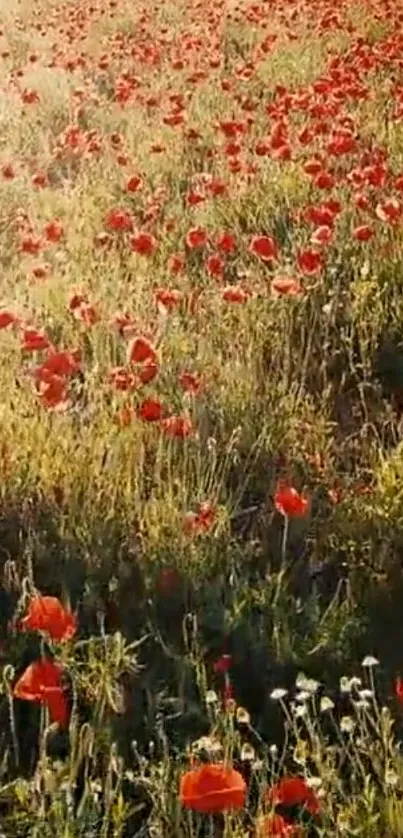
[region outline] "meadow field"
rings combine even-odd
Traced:
[[[0,837],[14,838],[403,838],[403,15],[402,0],[0,0]]]

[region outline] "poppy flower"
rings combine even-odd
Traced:
[[[42,596],[40,595],[33,598],[29,604],[27,615],[21,620],[21,624],[24,629],[29,629],[33,631],[41,631],[47,633],[51,639],[58,641],[70,639],[76,632],[77,628],[77,624],[75,616],[68,610],[63,605],[58,598],[50,596]]]
[[[210,502],[205,502],[201,504],[198,512],[188,512],[185,516],[183,524],[183,529],[186,534],[196,534],[208,532],[213,525],[216,518],[216,509]]]
[[[132,175],[128,180],[126,184],[126,190],[132,193],[137,192],[142,187],[143,183],[143,179],[138,175]]]
[[[308,499],[298,493],[296,489],[286,484],[283,483],[278,485],[274,498],[274,501],[276,510],[286,517],[290,518],[297,517],[303,517],[306,515],[308,508]]]
[[[140,232],[130,237],[130,244],[131,250],[139,255],[150,256],[154,253],[157,248],[157,242],[155,238],[149,233],[145,232]]]
[[[151,382],[157,376],[158,372],[158,364],[151,360],[147,360],[142,366],[138,373],[139,378],[142,384],[146,384]]]
[[[236,303],[244,303],[248,300],[250,296],[249,292],[239,285],[228,285],[223,291],[222,295],[223,299],[227,302]]]
[[[187,438],[193,434],[193,426],[190,418],[186,416],[174,415],[163,420],[162,425],[162,429],[167,436],[171,438]]]
[[[223,278],[225,266],[225,263],[222,257],[218,254],[212,254],[205,260],[205,269],[209,276],[215,279],[220,280]]]
[[[278,247],[274,239],[269,236],[253,236],[250,242],[249,248],[250,252],[257,256],[264,261],[271,261],[278,257]]]
[[[279,276],[274,278],[271,283],[271,291],[274,296],[297,296],[301,294],[303,289],[300,283],[297,279],[290,277],[283,277]]]
[[[235,235],[229,232],[224,231],[220,233],[216,240],[216,245],[218,249],[222,252],[227,253],[233,253],[236,249],[236,240]]]
[[[242,808],[245,804],[246,794],[246,784],[241,774],[232,768],[220,763],[203,765],[188,771],[181,777],[180,784],[179,798],[183,806],[198,812],[209,814]]]
[[[222,674],[228,673],[232,665],[232,656],[228,654],[224,654],[214,662],[213,667],[214,672]]]
[[[23,331],[23,335],[21,345],[21,349],[25,351],[38,351],[48,349],[51,345],[49,340],[46,335],[33,328],[27,328]]]
[[[400,676],[396,678],[395,685],[395,695],[399,702],[403,705],[403,680]]]
[[[186,236],[186,244],[189,249],[195,249],[203,247],[207,244],[208,238],[207,231],[203,228],[194,228],[189,230]]]
[[[130,232],[133,228],[133,220],[131,214],[124,209],[116,208],[111,210],[110,210],[106,218],[106,225],[108,229],[117,232]]]
[[[374,235],[374,230],[368,225],[362,225],[354,228],[352,234],[354,239],[358,241],[365,242],[369,241]]]
[[[322,255],[318,251],[308,248],[307,249],[300,251],[297,256],[297,266],[304,275],[311,276],[316,275],[322,269],[323,263]]]
[[[157,304],[167,311],[170,311],[176,308],[180,304],[182,297],[181,292],[177,289],[159,288],[155,293],[155,297]]]
[[[193,395],[197,395],[203,387],[203,381],[201,377],[195,373],[187,372],[182,372],[179,376],[178,380],[180,385],[184,391],[189,393]]]
[[[139,417],[145,421],[150,422],[156,422],[161,420],[164,414],[164,409],[161,403],[155,399],[149,398],[144,400],[140,406],[138,412]]]
[[[35,702],[46,705],[49,711],[51,721],[59,723],[63,728],[68,722],[68,708],[62,684],[62,667],[50,659],[44,657],[28,666],[14,686],[13,693],[14,697],[21,700]]]
[[[109,379],[112,384],[118,391],[127,392],[134,390],[136,388],[138,381],[135,375],[124,367],[120,366],[112,369],[109,373]]]
[[[127,359],[128,363],[142,363],[149,362],[156,363],[157,358],[155,349],[147,338],[142,336],[135,337],[129,344],[127,351]]]
[[[62,224],[58,221],[54,220],[45,225],[44,232],[46,239],[50,242],[55,243],[59,242],[63,235],[63,228]]]
[[[37,386],[38,396],[43,406],[50,409],[62,411],[68,408],[69,404],[67,393],[67,387],[65,379],[59,376],[47,373],[43,378],[38,381]]]
[[[274,814],[261,816],[257,819],[255,833],[256,838],[298,838],[303,835],[301,829],[299,826],[288,821],[281,815],[274,813]]]
[[[276,785],[269,789],[266,795],[266,801],[273,805],[281,805],[287,807],[294,807],[299,806],[303,808],[312,815],[318,814],[320,810],[320,805],[317,797],[304,778],[297,777],[283,777]]]
[[[14,323],[18,322],[18,317],[8,310],[0,310],[0,329],[6,328]]]

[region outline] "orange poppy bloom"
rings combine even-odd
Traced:
[[[77,627],[77,622],[75,616],[68,610],[63,605],[58,598],[50,596],[42,596],[40,595],[33,598],[30,602],[27,615],[22,619],[21,623],[24,629],[29,629],[35,631],[42,631],[48,634],[50,638],[57,641],[69,639],[76,633]]]
[[[241,774],[232,768],[221,763],[215,764],[206,764],[188,771],[181,777],[179,797],[183,806],[202,813],[214,813],[241,808],[245,805],[246,791],[246,784]]]
[[[66,727],[68,720],[68,707],[66,702],[62,685],[62,668],[52,660],[44,658],[33,663],[25,670],[15,685],[13,691],[14,698],[45,704],[49,710],[51,721]]]

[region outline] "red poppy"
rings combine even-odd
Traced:
[[[168,312],[174,309],[181,303],[182,295],[178,289],[160,288],[156,290],[155,297],[156,301],[164,310],[165,308]]]
[[[50,242],[56,243],[59,242],[63,235],[63,228],[62,224],[58,221],[54,220],[45,225],[44,232],[46,239]]]
[[[222,298],[227,302],[236,303],[244,303],[250,298],[250,293],[241,286],[239,285],[230,285],[223,289]]]
[[[201,390],[203,386],[203,381],[200,375],[198,375],[195,373],[188,372],[184,372],[179,375],[178,381],[181,387],[187,392],[193,395],[197,395]]]
[[[64,378],[47,372],[37,383],[37,389],[39,398],[41,402],[46,408],[61,411],[65,410],[69,405],[67,393],[67,386]]]
[[[150,383],[156,377],[158,373],[158,365],[153,361],[149,360],[144,363],[138,373],[141,383],[144,384]]]
[[[60,665],[47,658],[43,658],[32,663],[23,673],[14,686],[13,692],[14,698],[44,704],[48,707],[51,721],[66,727],[68,720],[68,709],[62,684],[62,675],[63,671]]]
[[[27,328],[23,331],[23,335],[21,345],[21,349],[25,351],[38,351],[50,348],[51,345],[49,340],[46,335],[33,328]]]
[[[269,236],[253,236],[250,242],[249,248],[250,252],[259,257],[264,261],[271,261],[278,257],[278,247],[274,239]]]
[[[369,241],[374,235],[374,230],[368,225],[362,225],[354,228],[352,234],[354,239],[358,241],[365,242]]]
[[[59,641],[71,638],[76,633],[77,627],[76,617],[68,610],[63,605],[57,597],[38,595],[31,600],[27,614],[21,621],[22,628],[37,631],[42,631],[46,633],[54,640]]]
[[[271,291],[274,296],[297,296],[301,294],[303,290],[301,284],[297,279],[290,277],[283,277],[279,276],[274,278],[271,283]]]
[[[295,517],[302,517],[306,515],[308,508],[308,499],[298,493],[296,489],[284,483],[280,483],[277,488],[274,498],[275,508],[283,515],[290,518]]]
[[[213,667],[214,672],[222,674],[227,674],[232,666],[232,656],[228,654],[224,654],[214,662]]]
[[[208,243],[208,238],[207,231],[203,228],[194,228],[189,230],[186,236],[186,243],[189,249],[194,249],[203,247]]]
[[[0,329],[6,328],[14,323],[18,322],[18,317],[11,312],[7,310],[0,310]]]
[[[129,344],[127,351],[127,359],[128,363],[143,363],[147,362],[156,363],[157,358],[155,349],[147,338],[142,336],[135,337]]]
[[[205,267],[207,272],[209,276],[218,280],[222,279],[224,275],[225,263],[223,259],[220,255],[216,254],[212,254],[205,260]]]
[[[67,377],[80,370],[80,358],[78,350],[72,351],[52,351],[41,366],[36,369],[36,377],[39,378],[49,373],[62,377]]]
[[[241,774],[230,767],[219,763],[215,764],[206,764],[188,771],[181,778],[179,796],[182,805],[198,812],[209,814],[242,808],[245,804],[246,794],[246,784]]]
[[[288,821],[285,818],[278,814],[274,813],[275,814],[260,816],[257,820],[255,834],[256,838],[298,838],[303,834],[301,829],[299,826]]]
[[[188,512],[185,516],[183,524],[183,529],[186,534],[196,534],[208,532],[213,525],[216,518],[216,509],[210,502],[205,502],[201,504],[197,513],[193,512]]]
[[[395,693],[396,697],[401,704],[403,705],[403,680],[400,676],[396,678],[395,685]]]
[[[153,254],[157,248],[157,242],[155,238],[149,233],[145,232],[140,232],[130,237],[130,246],[132,251],[140,255],[149,256],[153,255]]]
[[[164,409],[160,401],[155,399],[149,398],[144,400],[140,406],[138,412],[139,417],[145,421],[150,422],[156,422],[161,420],[164,414]]]
[[[192,422],[189,417],[185,416],[176,415],[167,418],[163,420],[162,425],[163,431],[168,437],[175,438],[186,438],[192,435],[194,431]]]
[[[315,229],[311,236],[310,240],[312,244],[325,246],[330,244],[332,240],[333,236],[333,228],[326,225],[322,225]]]
[[[135,389],[138,383],[138,380],[133,372],[131,372],[124,367],[116,367],[109,371],[109,380],[118,391],[125,392],[129,392]]]
[[[281,805],[291,807],[299,806],[304,808],[312,815],[318,814],[320,810],[320,805],[317,797],[304,778],[298,777],[283,777],[276,785],[269,789],[266,795],[266,801],[273,805]]]
[[[299,252],[297,256],[297,263],[299,268],[304,275],[316,275],[322,268],[323,264],[322,255],[318,251],[308,248]]]
[[[128,180],[126,184],[126,191],[133,193],[137,191],[142,187],[143,183],[143,179],[138,175],[132,175]]]
[[[217,237],[216,241],[216,245],[221,252],[228,253],[233,253],[236,249],[236,240],[235,235],[229,232],[224,231]]]
[[[133,226],[133,220],[131,214],[124,209],[116,208],[109,211],[106,220],[106,225],[108,229],[118,232],[128,232],[132,230]]]

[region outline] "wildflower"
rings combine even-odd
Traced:
[[[395,685],[395,693],[396,697],[401,704],[403,705],[403,680],[400,676],[396,678]]]
[[[286,776],[278,781],[276,785],[269,789],[266,795],[266,802],[276,805],[282,805],[288,807],[300,806],[312,815],[316,815],[320,810],[319,802],[314,792],[309,786],[305,779],[297,776],[291,777]]]
[[[157,248],[157,242],[155,238],[149,233],[145,232],[140,232],[130,237],[130,246],[132,251],[140,255],[146,256],[150,256],[154,253]]]
[[[367,668],[371,668],[376,666],[379,665],[379,662],[374,656],[368,655],[363,659],[362,664],[362,666]]]
[[[274,278],[271,283],[271,291],[272,295],[277,297],[282,296],[297,296],[301,294],[303,289],[300,283],[296,278],[279,276]]]
[[[286,484],[280,484],[278,486],[274,497],[275,507],[281,514],[288,518],[299,517],[303,517],[306,515],[308,508],[308,499],[298,493],[296,489]]]
[[[249,249],[252,254],[257,256],[264,261],[271,261],[278,258],[278,247],[274,239],[269,236],[253,236],[250,242]]]
[[[128,347],[127,354],[127,359],[128,363],[140,363],[151,362],[155,363],[157,358],[155,349],[147,338],[140,336],[133,338]]]
[[[186,244],[189,249],[195,249],[204,247],[208,243],[208,238],[207,231],[203,228],[193,228],[188,231],[186,238]]]
[[[185,438],[191,436],[193,432],[193,425],[189,417],[177,415],[169,417],[163,420],[162,425],[163,431],[168,437],[175,438]]]
[[[68,720],[68,709],[62,685],[62,667],[50,659],[44,658],[36,661],[27,667],[15,685],[13,691],[14,697],[21,700],[37,702],[46,705],[49,710],[51,721],[66,727]]]
[[[283,688],[276,688],[271,692],[270,697],[271,699],[275,701],[279,701],[286,697],[287,693],[287,690]]]
[[[22,619],[21,624],[24,629],[29,629],[44,632],[52,639],[58,641],[70,639],[76,632],[77,628],[77,624],[75,616],[67,609],[63,605],[58,598],[50,596],[44,596],[38,595],[32,599],[29,605],[27,615]]]
[[[313,276],[319,273],[323,266],[323,260],[321,254],[317,251],[311,248],[307,248],[307,249],[300,251],[297,256],[297,265],[302,273],[307,276]]]
[[[180,790],[179,795],[182,805],[196,811],[209,814],[242,808],[245,804],[246,794],[246,784],[241,774],[232,768],[221,763],[210,763],[190,770],[183,774],[180,781]]]
[[[164,409],[160,401],[156,399],[149,398],[144,400],[140,406],[138,412],[139,417],[143,420],[149,422],[157,422],[161,420],[164,414]]]

